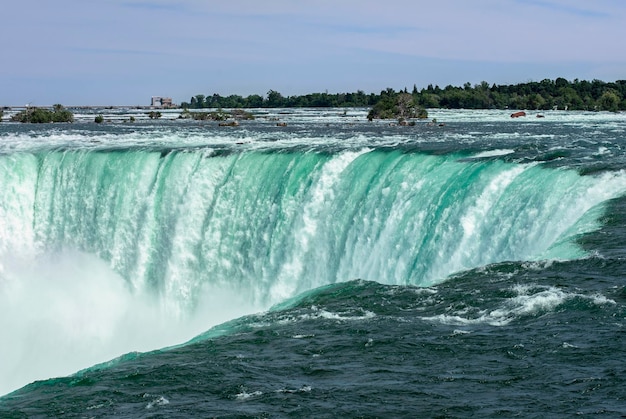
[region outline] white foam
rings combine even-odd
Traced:
[[[153,396],[145,393],[144,398],[153,398],[153,400],[148,403],[145,408],[147,409],[151,409],[156,406],[162,406],[167,405],[170,403],[168,399],[163,396]]]
[[[474,158],[479,158],[494,157],[506,155],[514,153],[514,150],[510,149],[494,149],[496,150],[491,150],[478,153],[472,156]]]
[[[459,310],[452,314],[441,314],[433,316],[422,317],[423,320],[449,325],[464,326],[483,324],[494,326],[504,326],[521,317],[553,312],[561,305],[568,300],[575,298],[585,299],[599,306],[616,303],[612,300],[598,294],[589,296],[577,293],[570,293],[555,287],[548,287],[531,284],[519,284],[512,286],[511,291],[518,295],[503,300],[498,308],[489,311],[485,310],[476,311],[474,317],[467,314],[471,311],[466,308]]]
[[[247,392],[246,390],[242,390],[241,392],[235,395],[235,399],[242,401],[255,397],[261,396],[264,393],[260,391]]]
[[[363,315],[359,316],[353,315],[346,315],[339,313],[335,313],[324,310],[319,310],[316,317],[334,320],[345,321],[358,321],[371,319],[377,316],[376,314],[370,311],[364,310]]]
[[[276,390],[276,393],[285,393],[290,394],[303,393],[307,393],[312,391],[312,387],[308,385],[303,385],[301,388],[297,389],[282,389]]]

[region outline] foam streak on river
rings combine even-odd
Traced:
[[[179,111],[171,110],[155,122],[136,110],[117,110],[96,125],[91,114],[78,115],[75,124],[0,124],[0,395],[0,417],[64,416],[77,417],[434,417],[570,417],[575,414],[614,417],[626,414],[626,362],[620,354],[626,346],[626,157],[626,116],[621,113],[550,112],[513,119],[504,111],[430,111],[437,122],[404,127],[366,120],[364,109],[253,110],[257,119],[232,127],[177,118]]]

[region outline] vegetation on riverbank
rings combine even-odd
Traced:
[[[320,107],[373,107],[379,102],[401,94],[410,94],[419,108],[469,109],[519,109],[540,110],[559,109],[599,111],[613,111],[626,110],[626,79],[613,82],[575,80],[570,82],[562,77],[555,80],[545,79],[541,81],[507,85],[492,85],[484,81],[473,86],[469,82],[460,87],[449,85],[443,88],[431,85],[420,90],[414,85],[412,91],[405,89],[397,91],[389,87],[378,94],[367,94],[360,90],[355,93],[315,93],[298,96],[285,96],[271,89],[265,97],[256,94],[244,97],[238,95],[222,96],[215,94],[208,96],[200,94],[181,104],[184,109],[222,108]]]
[[[361,90],[354,93],[314,93],[298,96],[285,96],[274,90],[270,90],[265,97],[256,94],[245,97],[234,95],[225,97],[215,94],[208,96],[200,94],[181,104],[183,111],[179,118],[186,119],[221,121],[232,120],[254,119],[253,115],[241,108],[352,107],[370,108],[367,119],[397,119],[400,124],[414,123],[411,119],[428,117],[427,109],[467,109],[566,110],[626,112],[626,79],[613,82],[575,80],[570,82],[562,77],[555,80],[545,79],[541,81],[507,85],[491,85],[484,81],[473,86],[469,82],[460,87],[448,85],[444,89],[431,84],[420,90],[414,85],[411,92],[405,88],[399,92],[389,87],[378,94],[373,93],[367,94]],[[11,116],[10,121],[28,123],[74,122],[74,113],[57,103],[52,108],[42,107],[29,107]],[[161,111],[153,110],[147,114],[150,119],[160,119]],[[105,121],[96,115],[95,122],[101,123]],[[11,108],[0,109],[0,121],[4,115],[3,111]]]
[[[72,112],[66,109],[61,104],[55,104],[52,110],[35,107],[30,107],[12,116],[11,120],[15,122],[30,123],[40,123],[63,122],[74,122],[74,116]]]

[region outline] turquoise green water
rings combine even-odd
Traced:
[[[392,151],[361,150],[331,154],[312,152],[298,153],[252,152],[213,157],[202,151],[164,153],[144,151],[101,152],[71,151],[16,155],[3,158],[4,201],[19,207],[11,209],[18,228],[29,225],[29,237],[8,237],[25,247],[49,251],[70,248],[99,256],[134,289],[147,289],[183,312],[193,309],[199,290],[206,282],[238,290],[254,303],[272,304],[318,286],[356,278],[403,285],[430,285],[441,282],[452,273],[500,261],[579,257],[584,253],[575,246],[555,246],[571,237],[598,228],[597,217],[583,218],[586,213],[622,191],[626,183],[622,177],[582,177],[572,170],[544,168],[534,164],[513,164],[500,161],[462,160],[458,154],[442,156]]]
[[[379,126],[356,126],[350,131],[308,122],[277,134],[260,121],[232,133],[171,124],[138,126],[146,131],[130,134],[128,125],[101,127],[86,124],[23,135],[23,126],[3,127],[4,148],[0,158],[0,324],[10,345],[3,345],[0,372],[4,393],[38,379],[76,375],[39,382],[0,399],[0,413],[6,416],[269,416],[491,416],[593,413],[622,414],[621,361],[615,355],[623,343],[624,293],[622,197],[626,189],[621,152],[621,121],[602,128],[580,116],[582,128],[569,121],[516,126],[468,121],[447,124],[443,131],[418,126],[410,132]],[[53,146],[40,145],[47,137]]]

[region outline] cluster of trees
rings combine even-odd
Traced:
[[[491,85],[485,81],[472,86],[469,82],[460,87],[448,85],[444,88],[431,85],[419,91],[415,85],[410,93],[406,88],[399,91],[389,88],[377,94],[372,93],[368,94],[360,90],[355,93],[315,93],[298,96],[285,96],[271,89],[265,97],[256,94],[245,97],[234,95],[223,97],[216,93],[210,96],[198,95],[191,98],[190,102],[182,102],[181,107],[191,109],[214,108],[258,108],[281,107],[372,107],[382,100],[402,94],[410,94],[419,108],[480,109],[539,109],[602,110],[613,111],[626,110],[626,79],[608,83],[599,80],[587,81],[575,80],[571,82],[561,77],[555,80],[545,79],[539,82],[530,82],[512,85]]]
[[[581,81],[577,79],[571,82],[561,77],[555,80],[545,79],[539,82],[530,82],[513,85],[489,85],[486,81],[473,86],[468,82],[462,87],[447,86],[443,89],[430,85],[425,89],[419,91],[414,87],[413,93],[421,105],[428,108],[503,109],[509,108],[516,109],[545,110],[554,109],[613,111],[626,110],[626,79],[608,83],[599,80],[587,81]]]
[[[253,120],[255,119],[254,115],[239,108],[232,109],[230,112],[225,112],[219,107],[217,111],[205,112],[191,112],[187,109],[184,109],[182,113],[179,115],[179,119],[191,119],[203,121],[224,121],[229,119],[240,120]]]
[[[214,108],[278,108],[282,107],[286,108],[295,107],[366,107],[374,105],[379,99],[379,95],[373,94],[367,94],[360,90],[355,93],[341,93],[337,94],[321,93],[314,93],[298,96],[290,96],[286,97],[274,90],[270,90],[265,97],[255,94],[245,97],[237,95],[230,95],[225,97],[218,94],[207,96],[200,94],[192,97],[189,102],[182,102],[180,107],[191,109]]]
[[[403,92],[396,94],[392,91],[385,93],[381,91],[381,98],[372,108],[368,114],[368,120],[379,119],[398,119],[399,124],[406,124],[408,120],[416,118],[423,119],[428,117],[427,111],[418,105],[415,97],[409,93]]]
[[[46,109],[44,108],[30,107],[12,116],[11,120],[15,122],[30,123],[40,123],[63,122],[74,122],[74,116],[72,112],[66,109],[61,104],[55,104],[52,110]]]

